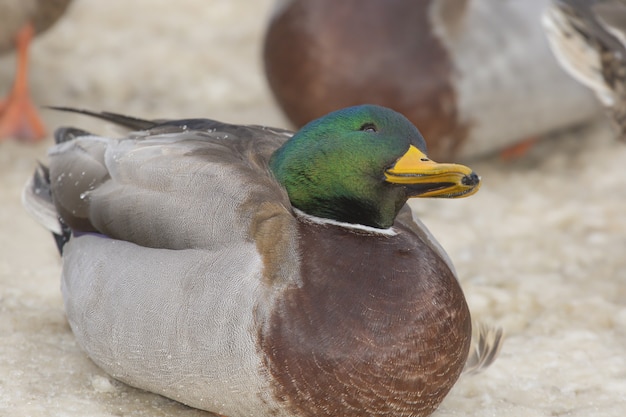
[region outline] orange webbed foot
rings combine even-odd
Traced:
[[[528,154],[533,147],[539,139],[539,137],[530,137],[511,145],[500,151],[499,156],[504,161],[513,161],[521,158]]]
[[[43,139],[46,135],[46,130],[42,121],[35,107],[28,96],[18,97],[14,96],[10,96],[4,103],[0,103],[0,140],[4,139],[13,138],[27,142],[35,142]]]

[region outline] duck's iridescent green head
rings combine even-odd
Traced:
[[[285,187],[293,206],[310,215],[345,222],[386,229],[391,226],[398,212],[410,197],[439,197],[454,198],[473,194],[479,187],[479,177],[470,169],[461,165],[436,163],[426,158],[426,145],[423,138],[415,126],[402,115],[390,109],[373,105],[362,105],[336,111],[307,124],[274,153],[270,161],[270,167],[278,181]]]

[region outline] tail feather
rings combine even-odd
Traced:
[[[493,363],[497,357],[503,344],[503,329],[499,327],[493,327],[482,323],[478,323],[475,329],[472,339],[472,344],[468,358],[463,372],[467,374],[471,374],[480,372],[485,369]]]
[[[55,110],[86,115],[110,122],[123,127],[133,130],[148,130],[164,122],[157,120],[153,121],[110,112],[95,112],[87,110],[67,107],[49,106],[48,108]]]
[[[39,163],[32,178],[26,185],[23,191],[22,198],[23,205],[28,213],[32,215],[35,219],[52,233],[60,253],[62,253],[63,246],[70,239],[71,231],[67,225],[65,225],[58,215],[52,199],[50,184],[50,175],[47,167]]]
[[[68,142],[82,136],[90,136],[91,133],[80,129],[69,127],[62,127],[56,129],[54,133],[54,139],[56,144]]]

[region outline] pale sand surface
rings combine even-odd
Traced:
[[[504,326],[508,336],[500,357],[492,367],[479,375],[463,377],[435,415],[440,416],[625,416],[626,401],[626,145],[612,140],[612,132],[603,120],[536,146],[526,158],[509,164],[493,158],[471,164],[485,180],[480,193],[468,199],[455,201],[418,200],[413,206],[453,258],[475,319]],[[287,126],[265,87],[260,64],[260,42],[271,1],[146,0],[116,1],[77,0],[65,20],[37,41],[32,53],[32,92],[38,103],[112,110],[144,117],[176,117],[203,116],[238,122]],[[59,287],[60,262],[51,237],[25,213],[20,204],[21,189],[39,158],[45,161],[45,149],[52,140],[33,148],[11,142],[0,143],[0,416],[203,416],[207,414],[119,383],[100,371],[79,349],[66,322]],[[77,116],[44,112],[49,126],[72,125],[107,133],[116,132],[104,124]],[[8,85],[13,69],[11,56],[0,57],[0,87]]]

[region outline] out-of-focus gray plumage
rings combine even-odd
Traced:
[[[553,51],[561,64],[570,74],[580,82],[593,90],[612,118],[621,138],[626,138],[626,2],[619,0],[553,0],[551,7],[545,13],[543,19],[545,29]]]

